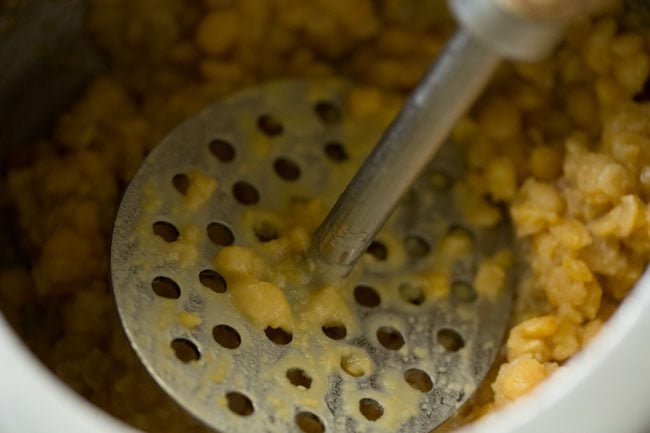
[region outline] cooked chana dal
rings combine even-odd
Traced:
[[[144,370],[123,333],[108,284],[109,237],[121,193],[148,151],[173,127],[203,107],[244,87],[278,79],[341,76],[365,87],[356,109],[376,110],[384,97],[405,97],[454,29],[443,0],[202,0],[89,0],[88,28],[112,64],[110,71],[94,80],[80,100],[60,117],[53,135],[10,159],[5,181],[10,197],[5,205],[15,213],[21,245],[31,265],[0,272],[0,308],[35,353],[68,385],[100,408],[142,430],[156,433],[208,431],[167,397]],[[594,337],[643,272],[650,256],[650,36],[646,19],[615,1],[604,15],[576,22],[552,57],[536,64],[505,63],[469,114],[456,125],[452,139],[467,144],[468,176],[453,189],[465,198],[465,213],[477,226],[492,226],[502,218],[497,206],[507,206],[529,269],[518,288],[512,324],[500,364],[460,419],[460,424],[503,406],[531,390],[574,355]],[[474,284],[486,293],[494,289],[500,269],[495,262],[482,264]],[[343,367],[354,374],[361,362],[352,356]],[[397,107],[384,107],[387,123]],[[194,317],[182,317],[191,326],[197,322]],[[200,202],[201,190],[191,197]]]

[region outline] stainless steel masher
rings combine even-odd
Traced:
[[[503,266],[502,289],[490,297],[473,286],[479,267],[513,245],[506,215],[496,227],[474,227],[460,210],[456,185],[465,171],[462,145],[445,141],[453,125],[477,97],[503,57],[535,61],[547,54],[558,40],[566,23],[593,5],[585,1],[535,0],[453,0],[449,4],[461,27],[384,133],[379,122],[349,110],[354,87],[337,81],[314,82],[294,81],[270,84],[239,93],[212,106],[175,129],[148,156],[125,193],[115,221],[111,257],[112,282],[122,322],[134,348],[157,382],[194,416],[220,432],[429,432],[457,411],[472,396],[497,355],[509,320],[516,268]],[[306,276],[284,276],[281,262],[275,263],[273,284],[281,287],[293,309],[303,307],[313,287],[342,286],[342,305],[349,305],[355,320],[348,322],[307,317],[308,327],[289,330],[271,326],[262,329],[243,314],[230,293],[237,280],[216,270],[215,259],[222,251],[261,251],[268,256],[301,240],[297,227],[311,217],[304,210],[320,205],[331,209],[311,238],[310,247],[296,260]],[[448,264],[440,249],[453,249],[454,242],[470,247]],[[359,170],[354,172],[373,145],[378,142]]]

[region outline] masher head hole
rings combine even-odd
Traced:
[[[229,142],[223,139],[216,138],[211,141],[209,147],[212,154],[220,161],[224,163],[230,162],[234,160],[236,155],[236,151],[233,145]]]
[[[307,222],[332,204],[386,127],[377,115],[354,113],[347,102],[354,89],[342,83],[288,82],[250,90],[218,103],[176,129],[152,151],[125,193],[115,222],[111,258],[112,283],[124,328],[145,366],[162,387],[192,414],[219,431],[232,433],[301,431],[307,433],[374,431],[381,433],[427,433],[456,411],[482,380],[499,348],[510,309],[510,284],[494,300],[481,295],[473,283],[477,267],[506,243],[505,229],[475,229],[467,225],[454,205],[450,173],[461,173],[446,160],[435,160],[369,247],[351,278],[327,297],[341,303],[300,319],[300,306],[311,305],[311,293],[304,292],[303,280],[293,274],[269,282],[283,265],[270,265],[259,258],[285,255],[305,242]],[[294,328],[286,326],[275,309],[267,308],[269,293],[247,283],[254,280],[273,284],[283,291],[293,309]],[[439,254],[441,242],[450,236],[471,247],[470,253],[447,262]],[[235,267],[223,268],[219,254],[230,252]],[[395,391],[410,403],[395,414]],[[462,152],[452,145],[447,153]],[[266,321],[255,322],[256,314]]]
[[[226,396],[228,407],[232,412],[236,414],[244,417],[252,415],[255,412],[252,401],[245,395],[241,393],[237,392],[228,392]]]
[[[208,288],[217,293],[225,293],[227,288],[227,284],[225,279],[219,273],[211,269],[202,270],[199,274],[199,280],[202,285]]]
[[[200,359],[200,353],[197,347],[194,343],[189,340],[182,338],[176,338],[171,343],[171,347],[173,350],[175,355],[181,362],[185,363],[189,363]]]
[[[264,333],[269,340],[274,343],[281,346],[285,346],[291,343],[293,339],[293,335],[289,332],[286,331],[281,328],[276,328],[269,326],[264,330]]]
[[[297,368],[293,368],[288,370],[286,374],[287,378],[290,382],[292,384],[297,387],[301,387],[305,389],[311,389],[312,379],[304,370]]]
[[[325,144],[324,148],[324,152],[328,159],[335,163],[342,163],[350,159],[344,145],[339,142],[332,141]]]
[[[323,333],[328,337],[333,340],[343,340],[347,334],[347,330],[345,326],[341,324],[335,324],[333,325],[327,325],[322,327]]]
[[[359,410],[366,419],[370,421],[376,421],[382,417],[384,413],[384,409],[382,405],[374,399],[368,398],[362,398],[359,403]]]
[[[241,342],[241,338],[238,332],[233,327],[226,325],[222,324],[213,328],[212,334],[214,339],[218,344],[224,348],[229,349],[236,349],[240,346]]]
[[[404,378],[409,385],[423,393],[427,393],[433,389],[433,383],[430,376],[424,371],[416,368],[411,368],[404,373]]]
[[[318,416],[310,412],[302,412],[297,414],[295,418],[295,423],[300,430],[304,433],[323,433],[326,431],[323,423]]]

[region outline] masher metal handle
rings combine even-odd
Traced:
[[[444,53],[432,67],[407,101],[396,119],[385,133],[379,144],[369,156],[321,225],[315,236],[315,255],[320,260],[319,267],[334,278],[345,275],[374,238],[394,209],[398,202],[445,140],[454,124],[472,102],[498,64],[500,57],[465,31],[461,31],[454,36]],[[486,73],[476,73],[477,69]]]
[[[451,40],[410,96],[400,112],[329,213],[317,231],[313,240],[311,253],[322,278],[328,280],[345,276],[377,234],[397,205],[399,200],[445,141],[454,125],[478,96],[503,57],[528,60],[536,60],[545,56],[557,42],[567,21],[582,10],[575,5],[591,6],[599,0],[452,0],[450,5],[462,27]]]

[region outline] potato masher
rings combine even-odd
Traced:
[[[497,355],[509,318],[516,275],[511,263],[511,232],[505,217],[498,224],[472,225],[462,210],[463,192],[454,186],[464,177],[463,146],[444,142],[453,125],[475,99],[503,57],[532,60],[544,56],[557,41],[568,18],[574,17],[585,2],[567,4],[546,0],[454,0],[450,6],[462,26],[423,79],[386,132],[377,114],[353,109],[360,90],[339,81],[275,83],[244,91],[212,106],[175,129],[148,156],[125,193],[115,221],[111,255],[112,283],[124,327],[141,360],[160,385],[194,416],[221,432],[362,432],[429,432],[458,410],[476,390]],[[263,311],[265,291],[255,291],[259,304],[237,301],[233,289],[245,276],[218,268],[226,252],[245,273],[264,267],[255,283],[281,287],[295,315],[303,317],[298,327],[262,326],[242,313],[253,307]],[[475,280],[482,269],[492,273],[498,287],[478,288]],[[311,222],[336,202],[313,235],[305,238],[304,228],[317,228]],[[279,256],[290,255],[304,273],[293,275]],[[350,317],[342,313],[338,305],[350,305]],[[379,141],[352,179],[353,172]],[[267,260],[258,265],[257,252]]]

